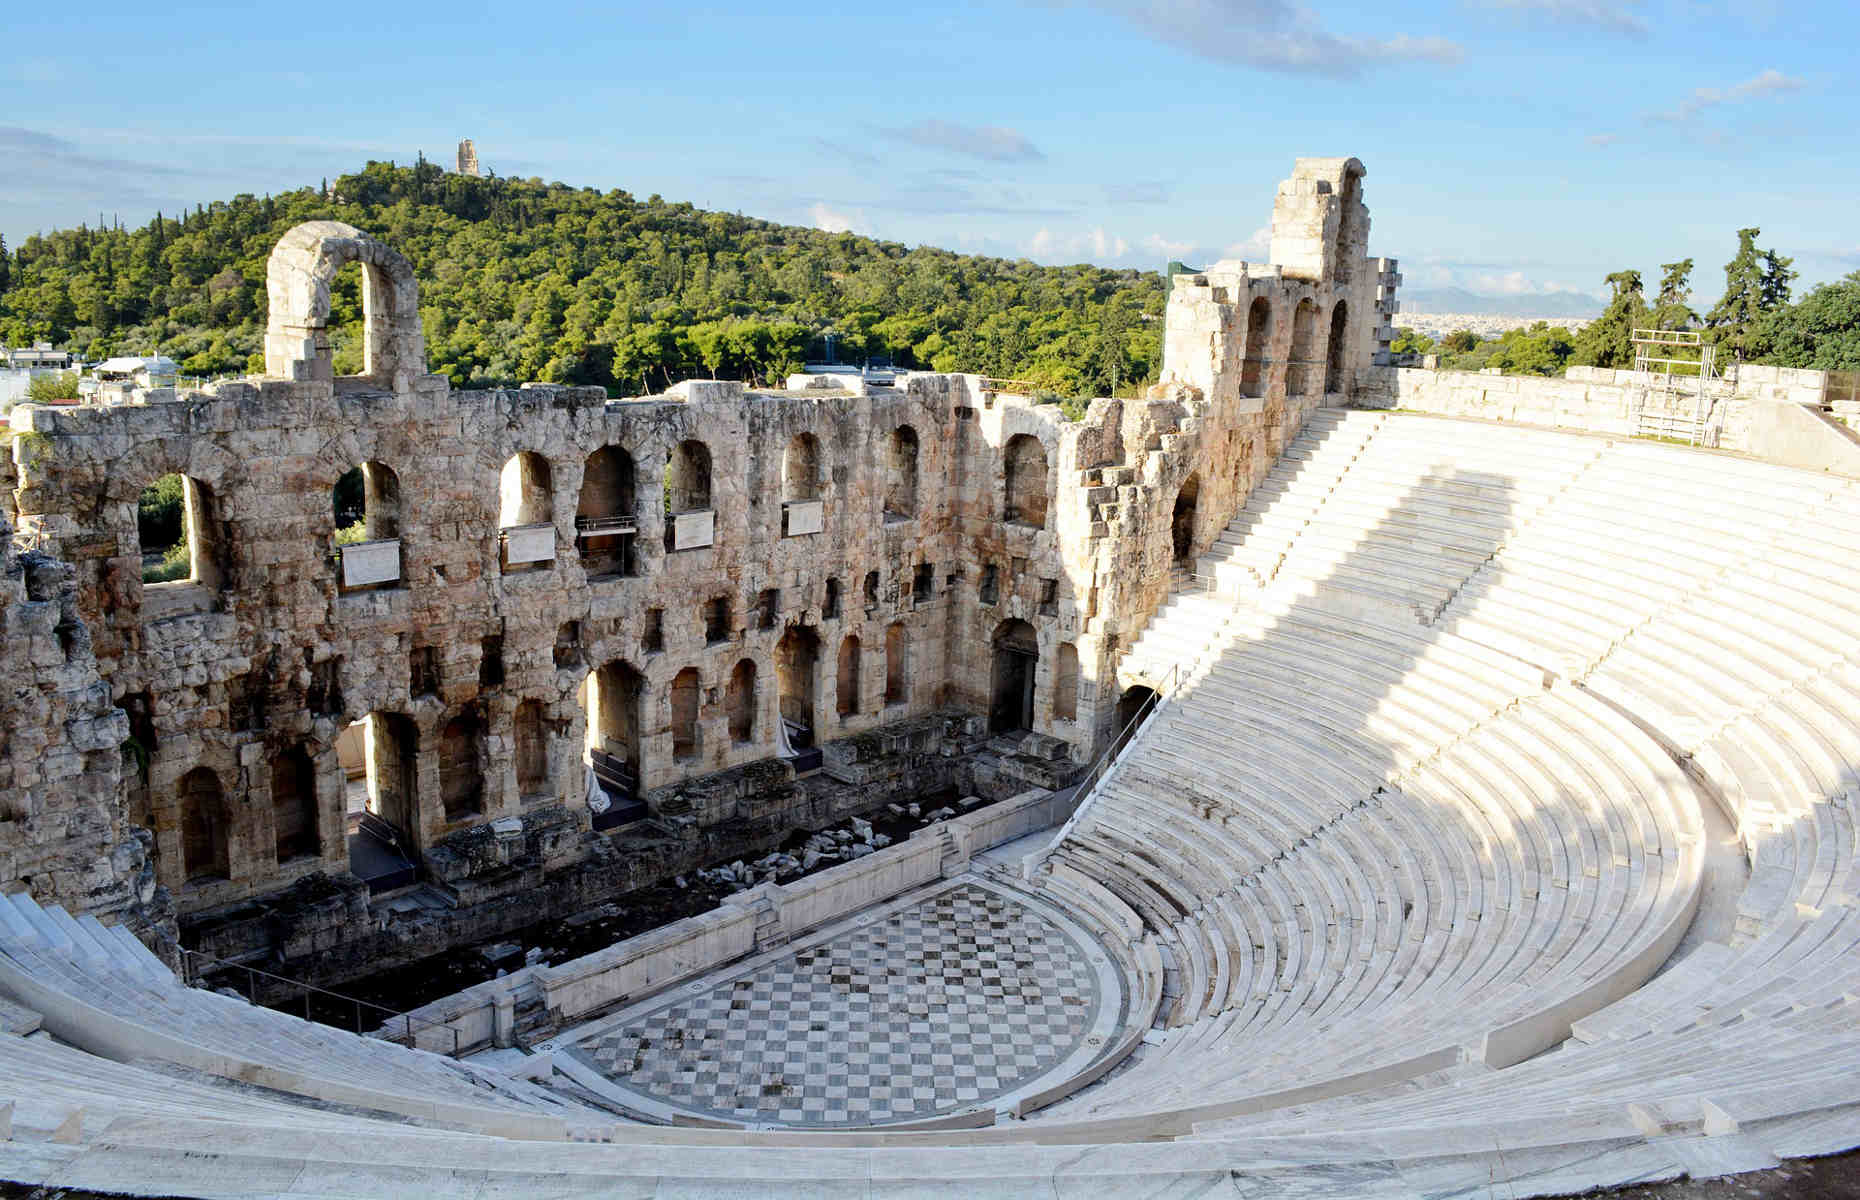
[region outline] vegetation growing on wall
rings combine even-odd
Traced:
[[[1065,396],[1101,394],[1155,378],[1159,365],[1163,283],[1159,273],[1080,266],[1047,267],[777,224],[661,200],[529,180],[458,176],[423,161],[410,168],[377,162],[328,186],[265,197],[242,195],[134,229],[73,229],[31,238],[5,259],[9,283],[0,287],[0,342],[52,341],[90,359],[121,353],[167,353],[191,376],[261,369],[266,259],[280,234],[301,221],[325,217],[350,222],[407,254],[419,275],[429,362],[456,386],[508,384],[530,380],[604,385],[617,395],[659,390],[684,377],[777,380],[830,341],[840,362],[888,358],[900,365],[1030,380]],[[338,372],[360,372],[359,282],[350,269],[333,288],[333,341]]]

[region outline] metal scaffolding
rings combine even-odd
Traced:
[[[1637,435],[1684,439],[1692,445],[1711,445],[1716,441],[1710,385],[1721,380],[1715,365],[1715,349],[1699,331],[1632,329],[1638,389],[1632,393]],[[1649,403],[1657,389],[1662,402],[1657,406]],[[1695,351],[1698,357],[1678,357],[1686,351]],[[1691,398],[1690,415],[1686,415],[1686,398]]]

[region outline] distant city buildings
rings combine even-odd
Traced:
[[[1511,330],[1528,329],[1541,321],[1552,327],[1564,327],[1575,333],[1593,322],[1593,318],[1539,317],[1500,316],[1485,314],[1453,313],[1427,313],[1404,310],[1392,320],[1396,328],[1407,328],[1437,339],[1459,330],[1468,330],[1484,339],[1493,339]]]

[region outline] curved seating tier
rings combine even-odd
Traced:
[[[44,1017],[42,1032],[0,1035],[0,1175],[111,1192],[320,1195],[636,1191],[784,1195],[925,1191],[1058,1195],[1214,1187],[1296,1195],[1549,1194],[1849,1149],[1860,1134],[1860,564],[1860,491],[1849,481],[1656,445],[1409,415],[1318,410],[1201,565],[1204,582],[1173,597],[1135,643],[1119,674],[1171,687],[1028,882],[1133,957],[1137,981],[1120,1045],[1065,1100],[994,1128],[813,1134],[650,1127],[618,1122],[543,1087],[185,988],[122,932],[0,897],[0,990]],[[1744,845],[1749,877],[1693,931],[1705,861],[1704,803],[1720,806]]]

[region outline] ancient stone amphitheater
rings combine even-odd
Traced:
[[[0,1178],[142,1195],[1524,1196],[1753,1169],[1860,1144],[1860,664],[1860,455],[1795,374],[1753,371],[1692,397],[1626,371],[1529,382],[1385,366],[1395,264],[1369,258],[1360,162],[1304,159],[1277,195],[1271,266],[1226,263],[1171,281],[1164,381],[1147,401],[1099,401],[1076,423],[992,380],[947,375],[763,393],[716,383],[626,402],[559,387],[459,394],[424,374],[411,269],[361,232],[324,222],[293,230],[274,257],[268,377],[104,409],[16,409],[5,574],[0,933]],[[278,931],[266,962],[303,968],[397,928],[393,897],[436,894],[487,922],[524,893],[547,916],[567,913],[645,841],[750,821],[759,795],[830,776],[871,790],[883,751],[939,716],[938,761],[995,753],[959,784],[988,803],[800,882],[761,882],[708,913],[570,964],[531,966],[363,1037],[201,986],[175,935],[211,942],[240,909],[320,878],[347,897],[305,948]],[[181,588],[137,582],[132,501],[164,471],[188,477],[198,563]],[[330,277],[347,261],[368,272],[369,372],[332,379],[324,330]],[[333,546],[329,487],[353,464],[369,465],[367,554]],[[363,829],[394,828],[423,884],[361,887]],[[342,729],[364,730],[366,811],[348,812]],[[609,446],[625,452],[626,504],[590,508],[589,486],[618,477]],[[1640,437],[1650,416],[1705,445]]]

